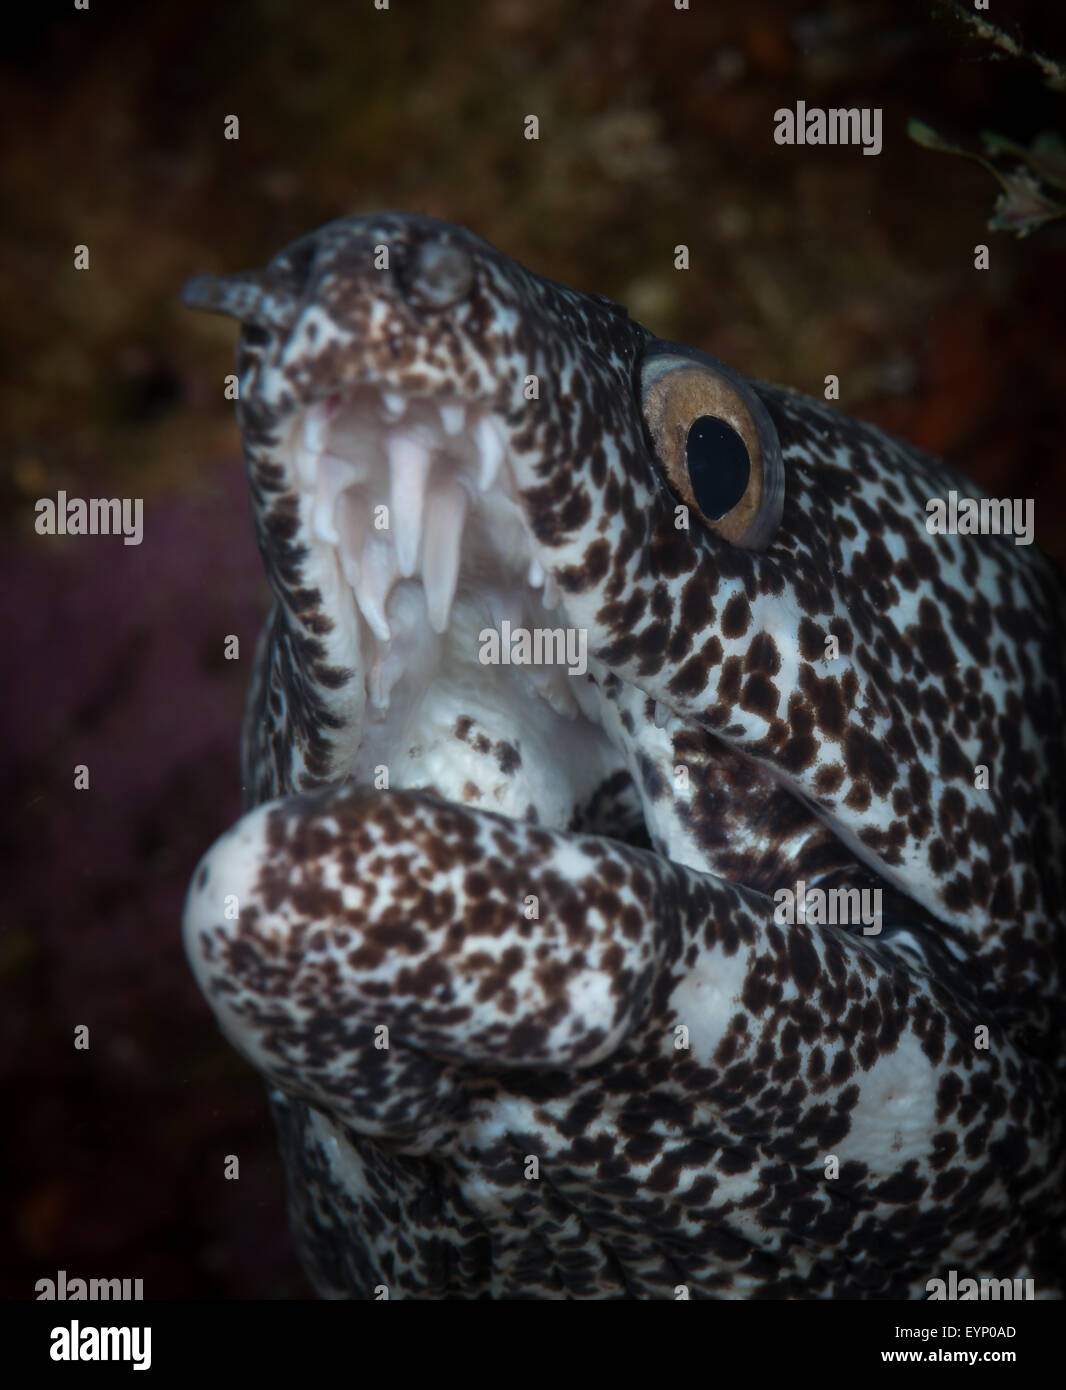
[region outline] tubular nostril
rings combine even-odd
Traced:
[[[286,329],[295,315],[298,302],[287,288],[280,283],[276,273],[269,270],[227,275],[200,275],[187,282],[182,289],[182,300],[187,307],[230,317],[263,330]]]
[[[440,241],[430,241],[417,248],[409,261],[399,272],[403,288],[409,301],[417,307],[433,310],[442,309],[468,297],[474,282],[474,268],[471,256],[460,247]]]

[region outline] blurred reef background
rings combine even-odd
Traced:
[[[291,1250],[271,1126],[260,1082],[221,1038],[187,971],[180,939],[181,902],[196,859],[239,814],[238,732],[250,661],[267,598],[252,538],[232,406],[222,399],[236,328],[181,309],[178,290],[189,274],[260,266],[288,242],[339,215],[395,207],[462,222],[532,269],[620,301],[657,333],[704,348],[744,373],[821,395],[826,373],[840,376],[840,409],[874,421],[943,456],[995,496],[1035,497],[1037,542],[1066,563],[1066,221],[1050,221],[1024,238],[987,228],[998,188],[985,168],[908,139],[911,120],[955,146],[978,151],[984,130],[1020,148],[1066,129],[1066,99],[1028,52],[1066,59],[1066,10],[1033,0],[995,8],[1020,54],[979,36],[950,2],[746,0],[743,5],[665,0],[449,0],[374,7],[373,0],[187,0],[168,6],[93,3],[22,8],[0,51],[4,254],[0,258],[1,592],[5,645],[0,973],[6,1232],[0,1260],[0,1296],[31,1299],[39,1277],[142,1277],[147,1298],[309,1297]],[[35,535],[33,502],[63,489],[73,496],[144,497],[144,543]],[[884,152],[775,145],[773,112],[800,99],[810,105],[883,107]],[[673,270],[674,244],[690,246],[691,270]],[[91,790],[73,791],[74,765],[89,765]],[[223,1181],[224,1155],[240,1156],[240,1181]],[[225,635],[240,636],[242,660],[223,660]],[[90,1026],[91,1050],[72,1049],[76,1025]],[[75,245],[90,247],[91,269],[73,270]],[[973,269],[976,244],[990,246],[990,270]],[[527,114],[540,117],[540,141],[522,138]],[[226,116],[239,116],[240,140],[222,138]]]

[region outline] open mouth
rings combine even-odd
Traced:
[[[596,694],[587,675],[533,648],[530,660],[512,660],[499,644],[487,651],[487,638],[529,633],[565,638],[567,627],[559,587],[538,554],[510,466],[506,423],[484,404],[406,394],[365,385],[321,399],[291,420],[283,446],[299,491],[305,539],[320,563],[336,564],[342,603],[349,597],[358,618],[352,664],[364,684],[366,704],[350,776],[368,786],[387,768],[388,787],[425,790],[527,820],[568,828],[605,780],[618,774],[621,761],[600,727]],[[546,646],[556,656],[567,647],[564,639]]]

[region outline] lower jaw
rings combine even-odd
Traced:
[[[212,851],[206,877],[191,891],[186,926],[193,964],[226,1032],[299,1117],[285,1151],[292,1182],[315,1197],[300,1217],[310,1244],[329,1241],[366,1262],[383,1194],[392,1191],[404,1220],[418,1225],[419,1191],[432,1185],[456,1234],[485,1201],[477,1224],[506,1249],[514,1202],[530,1204],[526,1155],[539,1155],[546,1196],[562,1191],[622,1243],[627,1229],[641,1232],[644,1252],[654,1248],[653,1190],[665,1221],[676,1201],[689,1237],[682,1254],[690,1279],[707,1295],[716,1285],[697,1274],[725,1226],[736,1231],[731,1246],[778,1240],[775,1227],[761,1234],[747,1203],[771,1169],[785,1187],[832,1207],[837,1195],[810,1177],[812,1154],[842,1153],[841,1208],[887,1238],[877,1216],[879,1201],[898,1214],[900,1195],[885,1190],[912,1161],[925,1169],[937,1159],[937,1125],[913,1122],[934,1107],[980,1016],[960,1001],[948,1009],[927,978],[909,975],[867,943],[799,927],[774,928],[770,903],[665,860],[602,838],[545,830],[413,792],[376,793],[349,787],[264,805]],[[964,1083],[987,1109],[991,1145],[1012,1128],[1007,1102],[1015,1089],[1042,1111],[1031,1117],[1034,1135],[1053,1134],[1039,1071],[999,1032],[989,1057],[972,1054]],[[943,1222],[924,1226],[920,1251],[903,1235],[885,1252],[895,1296],[905,1296],[907,1264],[936,1269],[954,1222],[995,1216],[996,1192],[943,1205]],[[821,1061],[816,1084],[800,1085],[800,1033],[819,1021],[811,1000],[836,997],[857,1022],[815,1030]],[[588,1137],[611,1134],[610,1163],[628,1151],[626,1174],[601,1187],[603,1152]],[[899,1146],[884,1145],[885,1107],[905,1078],[907,1105],[898,1110]],[[1033,1224],[1055,1173],[1037,1171],[1020,1220]],[[222,920],[220,894],[231,890],[242,904],[239,921]],[[929,1055],[929,1019],[943,1017],[942,1046]],[[653,1168],[669,1153],[676,1168],[676,1190]],[[656,1137],[654,1152],[625,1146],[640,1134]],[[1056,1162],[1032,1138],[1030,1163]],[[506,1289],[506,1268],[487,1274],[490,1288]],[[733,1025],[741,1000],[752,1021],[738,1032]]]

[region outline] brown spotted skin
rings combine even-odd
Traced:
[[[284,253],[264,272],[200,283],[192,300],[242,318],[240,416],[258,536],[276,603],[258,654],[243,744],[248,814],[207,854],[190,891],[185,927],[189,958],[224,1032],[270,1085],[301,1255],[318,1290],[330,1297],[518,1298],[918,1298],[944,1273],[1034,1278],[1039,1296],[1062,1296],[1064,1193],[1063,1121],[1066,605],[1061,581],[1040,554],[1005,537],[928,535],[926,501],[975,489],[918,450],[790,391],[750,382],[777,429],[786,476],[782,525],[764,552],[738,550],[697,524],[685,530],[642,425],[638,368],[655,339],[614,303],[543,280],[460,228],[413,215],[385,214],[334,223]],[[315,543],[287,432],[314,402],[367,389],[490,410],[505,432],[509,473],[536,556],[562,597],[552,621],[588,632],[589,663],[581,701],[586,761],[542,735],[543,709],[482,695],[490,678],[470,652],[469,700],[429,755],[430,715],[451,696],[435,683],[394,757],[410,759],[406,786],[378,791],[364,772],[368,635],[330,549]],[[775,922],[773,894],[798,882],[882,889],[886,930]],[[460,571],[458,602],[476,606],[486,567]]]

